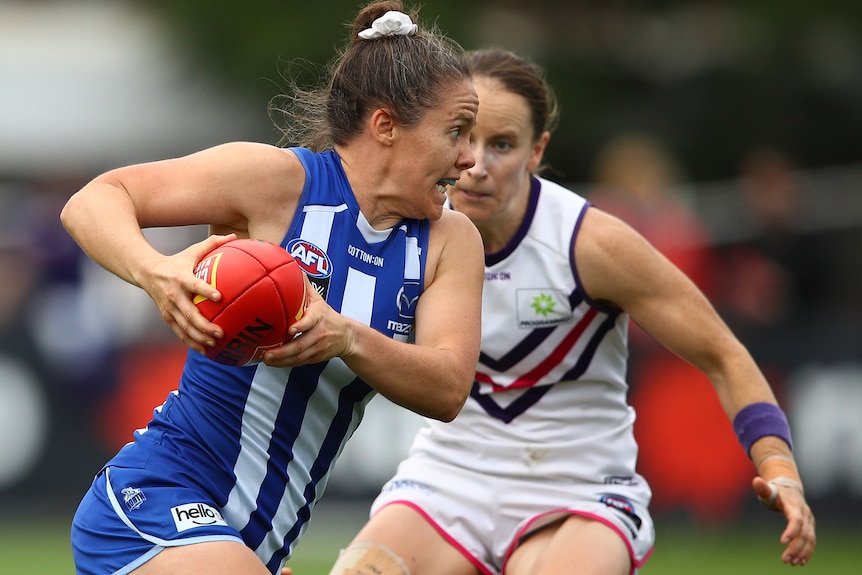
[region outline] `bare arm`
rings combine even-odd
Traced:
[[[730,330],[701,291],[678,269],[636,232],[618,219],[596,209],[589,209],[574,251],[586,292],[594,299],[622,308],[636,322],[667,348],[705,373],[712,383],[727,416],[731,421],[742,407],[757,402],[777,403],[772,390],[748,351]],[[775,508],[783,512],[789,522],[781,540],[787,547],[783,557],[786,562],[797,563],[807,561],[814,549],[814,519],[800,490],[782,486]],[[754,487],[759,497],[769,496],[766,481],[779,477],[800,481],[790,448],[783,440],[769,436],[754,442],[750,454],[761,477],[755,478]]]
[[[390,400],[422,415],[446,421],[453,419],[465,402],[473,382],[480,344],[481,295],[484,271],[484,255],[480,236],[472,223],[461,214],[446,210],[441,219],[433,223],[426,275],[426,287],[417,304],[415,320],[415,345],[396,341],[370,328],[334,312],[315,292],[303,318],[292,327],[302,334],[285,346],[266,355],[266,363],[279,366],[313,363],[339,355],[353,371]]]
[[[731,419],[744,405],[757,401],[775,402],[774,396],[766,381],[745,348],[730,331],[703,294],[686,276],[630,227],[614,217],[595,209],[589,209],[576,246],[576,256],[584,286],[591,298],[622,308],[642,327],[668,349],[694,365],[707,375],[715,387],[722,405]]]
[[[144,289],[157,304],[165,320],[185,343],[200,352],[211,338],[222,335],[216,325],[207,322],[190,301],[193,294],[215,297],[210,286],[193,275],[193,267],[204,254],[234,236],[212,237],[170,257],[159,253],[145,239],[141,229],[156,226],[176,226],[208,223],[221,232],[279,241],[291,217],[304,181],[304,174],[297,159],[284,150],[258,144],[236,143],[216,147],[181,158],[119,168],[97,177],[69,199],[61,214],[62,223],[87,254],[95,261],[121,278]]]

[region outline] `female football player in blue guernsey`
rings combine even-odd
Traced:
[[[277,574],[302,535],[338,457],[375,392],[431,419],[452,420],[468,397],[479,349],[482,278],[482,238],[466,216],[444,209],[446,191],[474,161],[468,137],[477,117],[478,100],[463,49],[433,29],[419,29],[398,0],[369,3],[356,17],[348,45],[335,62],[324,89],[295,93],[306,102],[300,114],[316,128],[305,135],[321,148],[287,148],[251,143],[229,143],[181,158],[120,168],[97,177],[68,200],[61,221],[88,255],[117,276],[145,290],[178,337],[191,348],[178,388],[154,414],[153,419],[101,469],[79,506],[71,531],[74,558],[79,575]],[[192,273],[196,261],[217,246],[238,236],[275,242],[295,254],[313,285],[304,315],[292,328],[293,341],[266,353],[263,364],[230,368],[206,359],[201,353],[223,332],[203,318],[192,303],[193,296],[220,297]],[[142,227],[209,224],[215,235],[173,256],[159,254],[144,238]]]
[[[460,414],[450,423],[431,422],[418,433],[409,455],[373,503],[371,519],[340,556],[330,575],[375,573],[385,575],[557,575],[561,574],[626,575],[634,572],[646,561],[654,545],[654,526],[648,511],[652,490],[636,470],[638,448],[633,435],[634,412],[626,400],[627,329],[630,317],[667,347],[708,375],[741,443],[755,464],[754,492],[769,508],[782,512],[788,521],[781,535],[784,563],[805,565],[815,548],[815,526],[793,458],[787,421],[761,371],[694,284],[627,224],[593,207],[581,196],[537,175],[557,110],[541,71],[519,56],[500,50],[471,52],[474,81],[480,101],[478,120],[471,136],[476,163],[448,193],[453,208],[471,218],[483,237],[485,256],[481,352],[472,392]]]

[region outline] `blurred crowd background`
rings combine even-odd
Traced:
[[[786,410],[794,430],[797,457],[818,522],[856,521],[862,498],[862,170],[862,3],[750,1],[587,2],[575,0],[434,0],[421,9],[425,24],[434,23],[468,49],[496,45],[516,50],[545,66],[563,115],[547,154],[548,176],[574,187],[597,205],[626,219],[697,282],[759,361]],[[206,2],[198,0],[0,0],[0,516],[24,512],[71,514],[98,467],[143,424],[176,382],[185,352],[145,295],[89,262],[60,226],[58,212],[67,198],[94,175],[118,165],[179,155],[229,140],[279,141],[266,106],[291,80],[312,82],[341,44],[361,0]],[[706,379],[634,328],[631,401],[637,409],[642,471],[654,485],[654,514],[708,524],[734,524],[757,506],[749,486],[753,468],[742,453]],[[337,470],[329,496],[355,500],[373,495],[403,455],[421,420],[377,397]],[[206,229],[148,230],[149,238],[167,254],[203,237]]]

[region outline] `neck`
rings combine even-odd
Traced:
[[[351,145],[349,149],[341,146],[336,146],[335,149],[341,159],[342,167],[349,182],[361,212],[373,229],[380,230],[390,229],[398,223],[402,218],[388,209],[391,202],[388,198],[386,181],[387,171],[385,167],[368,160],[377,156],[355,149],[355,145]]]

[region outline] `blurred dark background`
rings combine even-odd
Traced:
[[[468,49],[494,45],[516,50],[544,66],[563,112],[546,157],[550,176],[632,223],[700,285],[763,367],[790,417],[807,492],[820,521],[854,522],[862,497],[862,259],[862,2],[690,1],[437,1],[422,7],[420,25],[435,24]],[[185,354],[143,293],[119,281],[88,261],[60,227],[57,215],[65,200],[91,177],[118,165],[179,155],[229,140],[279,141],[266,106],[292,79],[311,84],[339,48],[362,1],[302,2],[251,0],[240,3],[161,0],[146,2],[0,0],[0,467],[0,516],[33,509],[70,515],[99,466],[141,426],[175,383]],[[638,410],[643,472],[655,487],[655,514],[711,524],[733,524],[757,509],[749,484],[752,473],[706,380],[633,328],[632,401]],[[421,421],[377,398],[331,483],[331,497],[366,499],[387,479]],[[205,229],[156,230],[147,233],[163,251],[175,251],[203,236]]]

